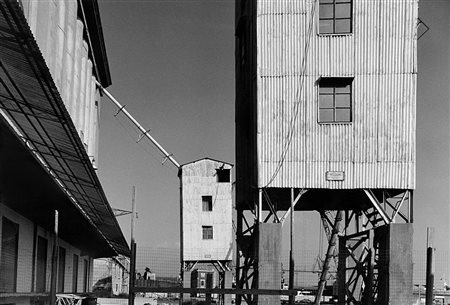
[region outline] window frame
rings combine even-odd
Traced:
[[[37,239],[36,262],[35,289],[36,292],[46,292],[47,287],[46,283],[47,279],[47,270],[49,255],[48,250],[49,244],[48,239],[42,236],[38,235]]]
[[[213,204],[212,196],[210,195],[204,195],[206,196],[201,196],[202,198],[202,212],[212,212],[213,210]],[[207,204],[207,208],[205,210],[205,203]]]
[[[58,252],[59,250],[58,254],[57,283],[57,292],[61,293],[65,292],[65,286],[66,264],[66,260],[67,252],[65,248],[61,247],[59,247]]]
[[[7,257],[4,252],[7,244],[13,245],[13,252],[14,264],[12,268],[14,273],[10,274],[12,278],[5,278],[1,281],[0,292],[17,292],[18,264],[18,252],[20,233],[20,228],[19,224],[6,217],[3,216],[0,223],[1,227],[0,251],[0,267],[4,266],[3,264],[9,263],[5,257]],[[8,225],[9,229],[14,232],[14,239],[11,238],[11,236],[7,236],[4,231]],[[6,272],[2,274],[7,274]]]
[[[213,240],[214,238],[214,233],[213,226],[202,226],[202,240]],[[210,235],[208,234],[209,232],[205,230],[209,230],[210,228]],[[205,234],[206,232],[206,236]]]
[[[90,276],[89,278],[90,272],[90,267],[89,260],[85,258],[84,260],[83,258],[83,292],[88,292],[90,291],[89,286],[90,288],[89,280],[90,282]]]
[[[333,3],[321,3],[322,0],[319,0],[318,16],[317,31],[318,35],[323,36],[330,36],[337,35],[335,36],[344,35],[352,35],[354,28],[353,24],[354,18],[353,9],[354,5],[353,4],[353,0],[327,0]],[[350,4],[350,17],[336,17],[336,4],[340,5],[345,4]],[[336,20],[350,20],[350,28],[348,32],[336,32]],[[321,7],[327,5],[333,5],[333,14],[331,18],[321,18],[320,13]],[[333,21],[332,22],[333,31],[331,33],[327,32],[321,32],[321,21],[323,20]]]
[[[227,168],[220,168],[216,169],[217,182],[220,183],[230,183],[231,181],[231,169]]]
[[[78,281],[79,263],[79,257],[77,254],[73,254],[72,263],[72,292],[77,292],[78,290]]]
[[[318,80],[317,85],[317,122],[320,124],[352,124],[354,119],[353,114],[353,100],[354,102],[353,93],[353,77],[323,77]],[[349,95],[349,107],[336,106],[336,95]],[[333,95],[333,107],[321,107],[321,95]],[[321,121],[321,109],[333,109],[333,121]],[[336,120],[336,110],[345,109],[349,110],[349,115],[350,117],[348,121],[340,120]],[[350,86],[350,93],[336,93],[336,88],[345,86]],[[321,88],[333,88],[333,94],[321,94]]]

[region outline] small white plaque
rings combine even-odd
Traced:
[[[326,174],[326,180],[329,181],[344,181],[345,175],[344,176],[344,171],[327,171]]]
[[[207,258],[211,258],[211,254],[204,254],[204,257]]]

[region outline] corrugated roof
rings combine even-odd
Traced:
[[[107,200],[98,178],[56,87],[47,66],[20,7],[17,1],[1,1],[0,7],[0,107],[7,119],[13,126],[17,134],[57,183],[66,193],[79,210],[92,225],[105,239],[113,251],[118,254],[129,255],[129,248],[112,210]]]

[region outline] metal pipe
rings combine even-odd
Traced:
[[[131,243],[134,243],[135,241],[135,233],[134,235],[135,227],[136,210],[135,195],[136,191],[136,187],[134,185],[132,188],[132,209],[131,226]]]
[[[166,158],[171,161],[172,164],[179,169],[181,167],[179,163],[173,158],[173,156],[166,151],[150,134],[148,129],[144,129],[139,123],[114,97],[96,80],[96,84],[98,85],[101,90],[114,104],[120,111],[121,112],[123,112],[126,117],[142,132],[142,136],[148,138],[164,156]]]

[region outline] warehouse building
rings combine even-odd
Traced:
[[[111,82],[97,1],[24,1],[1,1],[0,6],[0,252],[0,304],[45,304],[53,301],[54,291],[60,298],[69,293],[88,293],[92,290],[93,258],[130,254],[128,246],[97,177],[99,110],[101,93],[97,84],[107,88]]]

